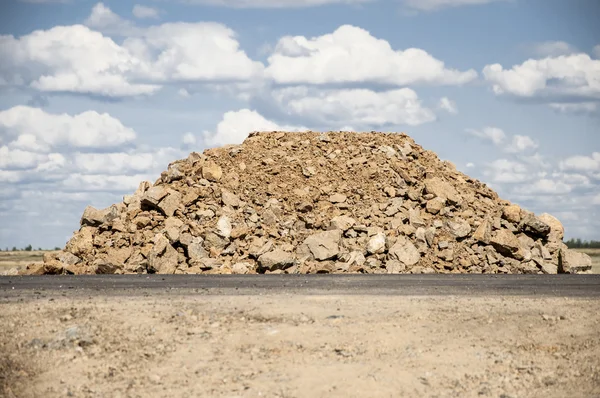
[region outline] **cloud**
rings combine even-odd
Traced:
[[[506,135],[503,130],[493,127],[486,127],[481,130],[466,129],[468,133],[476,137],[480,138],[484,140],[490,141],[497,146],[501,145],[506,137]]]
[[[583,102],[579,103],[550,103],[549,106],[556,111],[560,113],[587,114],[594,113],[599,110],[598,103],[594,102]]]
[[[135,17],[139,19],[155,19],[159,18],[160,13],[158,9],[138,4],[135,4],[132,10],[132,12]]]
[[[0,111],[0,137],[9,146],[31,151],[47,152],[50,148],[65,146],[75,148],[96,150],[119,147],[131,143],[136,137],[135,131],[125,126],[118,120],[105,113],[101,114],[94,111],[87,111],[74,116],[63,114],[50,114],[41,109],[24,106],[17,106],[4,111]]]
[[[569,157],[561,161],[559,165],[560,169],[565,171],[588,172],[600,172],[600,152],[593,152],[590,156],[586,156],[580,155]]]
[[[403,0],[403,4],[407,7],[415,10],[422,11],[435,11],[446,8],[465,6],[480,5],[501,1],[507,1],[505,0]]]
[[[264,66],[259,62],[252,61],[240,48],[234,32],[226,26],[216,23],[168,23],[141,29],[123,20],[100,2],[94,8],[87,22],[99,29],[104,28],[111,32],[118,31],[131,36],[119,43],[101,33],[82,25],[58,26],[48,30],[40,30],[18,38],[8,35],[0,36],[0,85],[25,85],[46,92],[62,92],[86,94],[116,98],[152,94],[158,91],[163,84],[182,83],[208,83],[253,80],[260,79]]]
[[[570,55],[578,52],[578,50],[574,47],[568,43],[563,41],[544,41],[546,42],[537,43],[532,46],[533,53],[538,56],[543,57],[557,57],[563,55]]]
[[[371,2],[376,0],[179,0],[182,2],[188,4],[192,4],[238,8],[301,8],[340,4],[354,5]]]
[[[100,2],[93,7],[91,13],[85,21],[84,24],[90,28],[106,34],[123,35],[132,35],[141,33],[142,30],[138,28],[131,22],[122,18],[111,10],[111,9]]]
[[[271,94],[283,111],[289,115],[297,116],[316,124],[325,125],[334,129],[347,124],[364,127],[380,127],[386,125],[409,125],[414,126],[436,120],[435,114],[429,109],[423,106],[415,91],[407,88],[380,92],[364,89],[319,90],[303,86],[276,90]]]
[[[223,116],[223,118],[218,124],[215,132],[209,132],[205,131],[203,134],[203,140],[206,145],[210,147],[220,146],[230,144],[241,144],[249,134],[254,131],[297,131],[306,130],[306,128],[298,126],[280,125],[272,121],[267,119],[257,112],[249,109],[240,109],[242,110],[226,112]]]
[[[516,153],[520,153],[532,150],[537,149],[539,145],[535,142],[529,136],[519,135],[514,135],[510,144],[505,148],[509,152]]]
[[[593,60],[589,55],[580,53],[566,56],[552,57],[537,60],[530,59],[520,65],[516,65],[509,69],[505,69],[499,64],[488,65],[484,67],[483,74],[486,80],[492,85],[494,92],[498,95],[506,94],[524,98],[535,98],[542,101],[553,102],[566,102],[559,99],[569,98],[574,102],[586,102],[592,100],[600,100],[600,60]]]
[[[292,84],[371,83],[393,85],[403,85],[419,83],[440,84],[465,84],[475,79],[478,75],[474,70],[462,71],[446,68],[443,62],[433,57],[423,50],[414,48],[403,50],[394,50],[387,41],[373,37],[368,31],[351,25],[343,25],[330,34],[311,38],[300,36],[285,36],[279,40],[273,53],[268,58],[268,66],[265,74],[277,83]]]
[[[439,108],[446,111],[451,114],[456,114],[458,113],[458,109],[455,102],[446,97],[442,97],[439,102]]]
[[[72,1],[70,0],[19,0],[19,1],[24,3],[41,4],[55,4],[53,3],[60,4],[64,4],[69,3]]]
[[[597,45],[593,48],[592,53],[596,58],[600,58],[600,45]]]

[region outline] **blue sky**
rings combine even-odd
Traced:
[[[460,170],[489,184],[505,198],[536,212],[551,212],[565,223],[567,236],[600,240],[600,27],[600,6],[596,0],[278,0],[94,1],[4,0],[0,18],[0,246],[62,246],[77,227],[79,218],[87,203],[100,208],[119,201],[144,179],[154,181],[171,161],[211,146],[241,142],[249,131],[266,129],[373,130],[408,132],[420,145],[455,163]]]

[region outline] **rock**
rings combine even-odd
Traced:
[[[163,186],[156,186],[148,189],[143,195],[141,199],[141,203],[142,207],[153,208],[157,208],[158,204],[168,193],[167,189]]]
[[[171,245],[166,237],[161,234],[157,234],[154,239],[154,244],[148,256],[148,269],[149,273],[174,274],[177,267],[178,263],[178,253]]]
[[[493,235],[490,241],[491,245],[501,254],[505,256],[514,258],[521,261],[524,257],[521,248],[520,243],[516,236],[511,232],[507,230],[497,230]]]
[[[426,193],[434,194],[438,198],[446,199],[450,204],[455,205],[460,202],[460,196],[454,187],[450,183],[445,181],[438,177],[434,177],[426,180],[424,184]]]
[[[491,237],[491,225],[490,221],[486,217],[481,223],[476,230],[472,236],[475,240],[482,243],[489,244]]]
[[[444,208],[446,203],[446,199],[441,197],[436,197],[426,202],[426,211],[431,214],[437,214]]]
[[[80,221],[80,225],[85,226],[85,225],[90,226],[98,226],[104,223],[105,215],[105,211],[99,210],[91,206],[87,206],[84,211]]]
[[[221,180],[223,172],[221,167],[214,162],[210,161],[205,164],[202,168],[202,174],[203,178],[209,181],[213,182],[217,182]]]
[[[566,247],[560,250],[559,256],[558,273],[568,273],[570,274],[588,271],[592,269],[592,262],[591,258],[587,254],[575,251]]]
[[[240,203],[240,198],[239,200],[238,196],[227,190],[223,189],[221,193],[221,197],[223,205],[229,206],[235,208],[239,207]]]
[[[546,274],[557,274],[558,272],[558,267],[557,265],[545,262],[543,262],[543,263],[539,265],[539,267],[545,275]]]
[[[386,269],[388,274],[397,274],[404,273],[406,270],[406,265],[403,263],[399,261],[395,260],[390,260],[386,262]]]
[[[410,209],[409,212],[409,222],[411,226],[415,228],[424,227],[426,226],[426,224],[421,217],[421,214],[419,209],[415,208],[416,209]]]
[[[331,219],[330,226],[331,229],[338,229],[344,231],[344,232],[351,228],[351,227],[355,225],[356,221],[352,218],[347,216],[338,216]]]
[[[180,193],[172,190],[168,192],[167,196],[162,199],[158,204],[157,207],[165,216],[169,217],[173,216],[175,212],[179,207],[182,201],[182,197]]]
[[[521,207],[515,204],[505,206],[502,211],[502,217],[508,221],[512,223],[517,224],[520,222],[521,218]]]
[[[91,253],[93,249],[93,234],[94,228],[87,226],[82,228],[77,232],[76,232],[69,242],[66,244],[65,250],[79,257],[83,257]]]
[[[302,244],[307,247],[310,252],[315,259],[321,261],[335,258],[339,252],[339,248],[342,232],[341,230],[330,230],[328,231],[320,232],[307,237]]]
[[[272,271],[278,269],[282,270],[290,267],[294,265],[295,259],[293,254],[280,249],[276,249],[269,252],[263,254],[258,258],[258,262],[261,269]]]
[[[179,240],[180,232],[179,234],[180,229],[184,222],[175,217],[168,217],[165,221],[164,225],[164,229],[165,235],[169,240],[171,244],[175,244]]]
[[[340,194],[341,193],[337,193],[335,194],[334,194],[329,197],[329,201],[332,203],[341,203],[345,202],[347,198],[346,195]]]
[[[449,231],[455,238],[459,239],[464,238],[471,233],[471,228],[468,222],[461,219],[456,219],[456,221],[447,221],[447,227]]]
[[[550,227],[550,231],[547,238],[550,241],[555,242],[559,242],[563,240],[564,236],[564,228],[562,224],[558,219],[548,213],[544,213],[537,217],[542,222]]]
[[[367,250],[367,253],[372,254],[383,253],[385,250],[386,242],[386,238],[384,233],[378,233],[372,237],[368,242],[366,250]]]
[[[240,263],[235,263],[232,267],[232,274],[248,274],[252,268],[252,264],[244,262],[238,262]]]
[[[520,225],[521,230],[528,234],[539,237],[547,237],[551,231],[550,226],[542,221],[533,214],[530,213],[523,216]]]
[[[395,243],[389,250],[389,255],[391,259],[400,261],[402,263],[408,266],[411,266],[417,263],[421,258],[421,254],[413,244],[407,238],[403,236],[399,236]]]
[[[205,250],[203,246],[203,242],[202,238],[194,238],[187,246],[187,254],[190,261],[190,265],[195,265],[199,263],[204,259],[209,257],[209,253]]]
[[[220,236],[224,238],[228,238],[231,236],[232,230],[232,225],[229,218],[227,216],[223,215],[224,216],[221,216],[217,222],[216,231],[216,233]]]

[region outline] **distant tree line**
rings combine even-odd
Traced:
[[[590,240],[590,241],[578,239],[574,239],[572,238],[568,240],[564,243],[570,248],[600,248],[600,241]]]
[[[7,247],[5,247],[4,251],[32,251],[34,250],[33,246],[30,244],[23,248],[18,248],[15,246],[12,247],[12,249],[10,249]],[[52,250],[61,250],[61,248],[60,247],[56,247],[53,249],[42,249],[40,246],[37,250],[37,251]],[[3,250],[0,246],[0,251],[3,251]]]

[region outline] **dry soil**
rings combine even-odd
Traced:
[[[154,294],[146,297],[96,296],[63,297],[60,293],[41,292],[33,298],[0,298],[0,384],[6,397],[303,397],[567,397],[600,397],[600,301],[596,299],[506,297],[424,297],[344,295],[266,295],[218,296]]]

